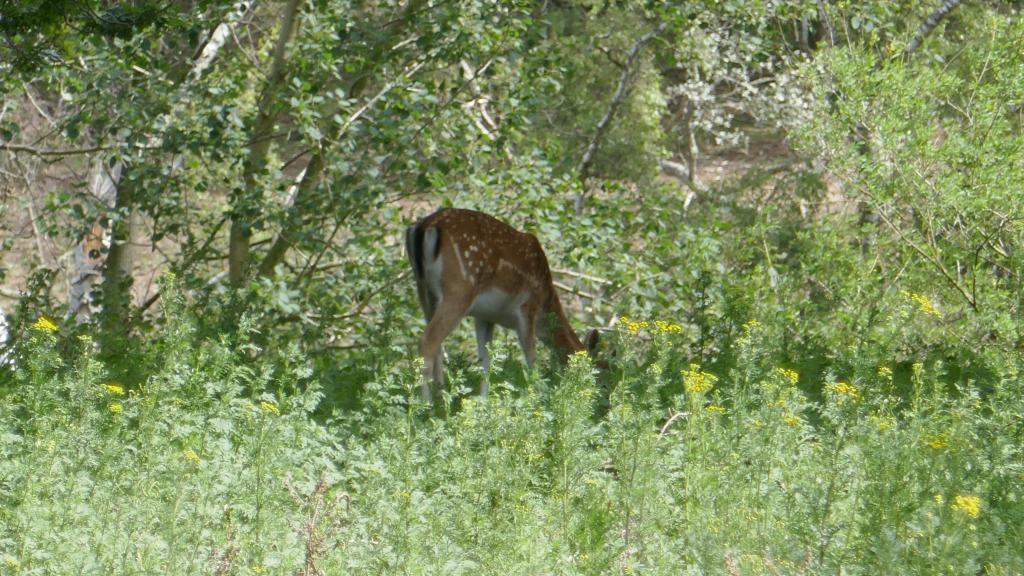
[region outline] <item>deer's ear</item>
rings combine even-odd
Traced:
[[[587,351],[592,358],[596,353],[600,338],[599,332],[595,329],[591,329],[587,334],[584,340],[584,344]]]

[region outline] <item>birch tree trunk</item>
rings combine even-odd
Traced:
[[[113,216],[110,220],[109,232],[109,247],[103,271],[102,307],[101,314],[103,333],[108,336],[127,334],[128,316],[132,301],[131,291],[133,282],[132,270],[133,264],[132,244],[133,230],[133,203],[130,187],[119,186],[124,167],[119,160],[109,171],[104,171],[105,186],[113,190]]]
[[[103,267],[104,260],[109,262],[110,254],[103,258],[103,252],[111,247],[109,232],[101,223],[97,223],[76,247],[72,255],[72,267],[69,273],[69,300],[67,316],[78,324],[87,322],[98,308],[99,303],[92,301],[92,291],[104,274]],[[118,192],[117,188],[123,171],[123,163],[119,161],[109,169],[102,157],[95,161],[90,180],[90,194],[110,210],[116,206]],[[121,249],[118,254],[119,258],[126,256],[126,249]]]
[[[574,208],[577,215],[582,214],[587,181],[591,174],[593,158],[604,138],[615,115],[629,93],[630,84],[640,66],[637,61],[642,47],[653,39],[667,27],[662,23],[655,29],[643,35],[636,41],[628,52],[626,61],[621,68],[619,81],[615,92],[604,115],[598,123],[577,168],[577,175],[580,182],[580,188],[575,197]]]

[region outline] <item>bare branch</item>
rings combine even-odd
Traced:
[[[662,23],[656,29],[649,32],[639,38],[628,52],[626,61],[621,71],[616,91],[604,115],[598,123],[577,169],[578,178],[583,185],[589,176],[593,158],[610,125],[613,118],[628,94],[630,82],[635,73],[636,63],[642,47],[653,39],[667,27]],[[578,215],[582,212],[583,202],[583,190],[576,194],[575,210]]]
[[[83,148],[67,149],[51,149],[39,148],[31,146],[10,143],[8,144],[0,144],[0,150],[3,150],[16,153],[25,153],[41,157],[55,157],[89,154],[97,152],[110,150],[118,148],[118,146],[96,146]],[[138,147],[142,149],[150,149],[147,147]]]
[[[962,3],[962,0],[945,0],[939,8],[929,15],[919,27],[915,35],[908,44],[904,51],[906,57],[918,49],[925,39],[942,20],[953,10]]]
[[[567,293],[575,295],[584,297],[592,300],[597,298],[597,296],[591,293],[586,292],[559,282],[554,280],[552,283],[554,287],[559,289]]]
[[[689,412],[679,412],[672,415],[669,419],[663,426],[658,436],[659,440],[666,436],[671,425],[677,420],[689,416]]]
[[[889,228],[896,233],[900,240],[934,266],[953,288],[955,288],[969,305],[977,312],[978,307],[976,301],[950,273],[938,258],[927,252],[906,236],[900,228],[894,224],[879,204],[877,210],[879,215]]]
[[[577,271],[556,268],[552,268],[551,271],[555,273],[588,280],[595,282],[595,283],[609,285],[614,283],[612,281]]]
[[[404,80],[410,77],[423,66],[424,62],[418,62],[409,67],[396,79],[388,83],[375,95],[340,125],[336,129],[333,134],[329,134],[325,141],[329,142],[337,139],[344,135],[351,126],[356,122],[382,98]],[[295,189],[292,203],[301,203],[300,199],[311,191],[318,182],[326,165],[327,144],[323,144],[320,148],[316,149],[312,157]],[[290,228],[297,223],[291,222],[286,222],[270,248],[259,268],[259,275],[267,277],[272,275],[277,265],[281,262],[292,243],[291,236],[294,231]]]

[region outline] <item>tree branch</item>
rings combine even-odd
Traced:
[[[184,261],[177,267],[180,272],[188,269],[195,263],[202,259],[202,255],[206,253],[222,227],[227,221],[226,215],[216,224],[200,247],[186,257]],[[148,298],[137,312],[141,315],[157,301],[160,299],[162,293],[158,292]]]
[[[904,55],[908,56],[919,48],[925,39],[944,18],[962,2],[962,0],[945,0],[939,8],[929,15],[919,27],[915,35],[908,44],[904,51]]]
[[[613,118],[628,94],[630,80],[634,75],[637,61],[641,48],[653,39],[665,29],[666,25],[662,23],[658,27],[642,36],[636,41],[628,52],[626,61],[622,67],[616,91],[604,115],[597,125],[577,169],[578,178],[583,186],[589,176],[593,158],[610,125]],[[583,204],[583,189],[576,194],[575,210],[578,215],[582,212]]]
[[[952,287],[956,289],[973,310],[978,311],[977,302],[950,273],[938,258],[927,252],[906,236],[900,228],[894,224],[879,204],[877,210],[880,217],[890,229],[894,231],[900,239],[904,243],[933,265],[947,281]]]
[[[304,199],[317,184],[326,166],[326,156],[329,150],[327,142],[336,140],[343,136],[352,125],[356,122],[382,98],[406,78],[411,76],[423,66],[425,62],[418,62],[408,68],[396,79],[388,83],[375,95],[337,127],[333,134],[329,134],[320,148],[316,149],[296,189],[294,202],[292,210],[295,215]],[[293,229],[298,223],[298,216],[292,216],[286,220],[259,268],[259,276],[270,277],[277,266],[282,260],[292,244]]]
[[[280,28],[271,59],[271,67],[259,99],[257,116],[251,131],[252,137],[258,138],[271,132],[277,115],[273,109],[279,87],[284,80],[285,70],[286,50],[296,31],[301,0],[291,0],[285,7],[280,23]],[[232,202],[232,220],[229,232],[229,283],[234,286],[240,285],[246,279],[250,249],[250,219],[244,216],[246,200],[244,196]],[[271,140],[257,140],[249,146],[249,153],[245,161],[244,186],[244,195],[256,194],[257,176],[265,168]]]
[[[17,144],[0,144],[0,150],[18,153],[18,152],[25,153],[40,157],[82,155],[119,148],[119,146],[95,146],[83,148],[65,149],[49,149]],[[154,149],[153,147],[145,146],[133,146],[137,149],[144,150]]]

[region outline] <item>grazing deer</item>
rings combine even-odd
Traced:
[[[406,229],[406,250],[415,277],[420,304],[428,323],[419,343],[419,350],[425,361],[422,395],[427,403],[432,401],[430,382],[443,383],[443,341],[466,315],[474,317],[479,358],[485,373],[489,372],[490,360],[487,348],[496,324],[515,330],[528,367],[533,368],[537,337],[553,348],[564,363],[569,354],[582,350],[593,351],[597,343],[597,332],[591,329],[586,338],[586,346],[579,340],[569,323],[555,290],[546,256],[537,238],[531,234],[521,232],[488,215],[472,210],[442,208]],[[481,396],[487,396],[488,384],[486,377],[481,388]]]

